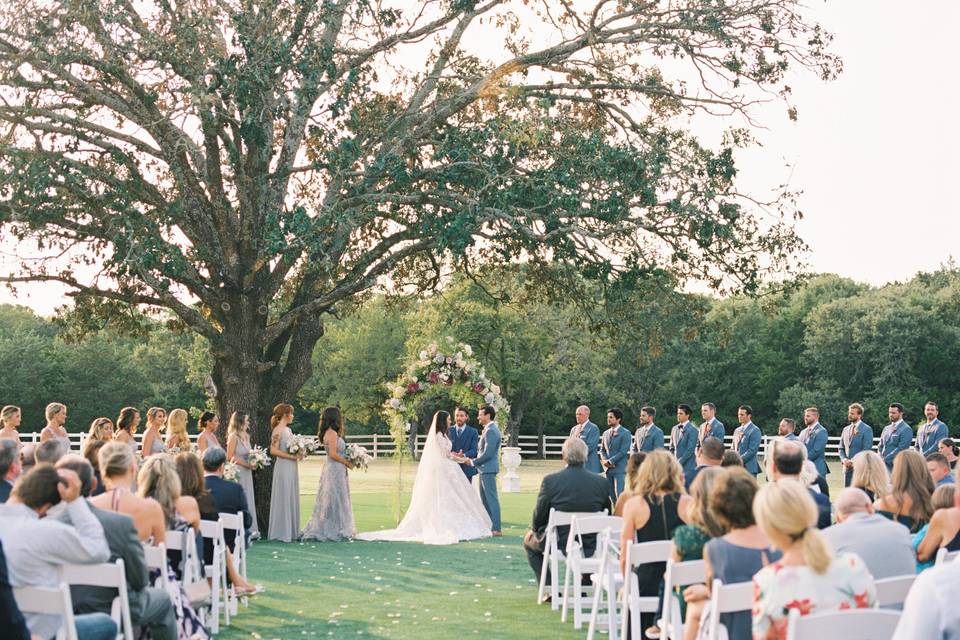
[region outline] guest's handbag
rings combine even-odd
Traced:
[[[192,608],[196,609],[210,605],[212,592],[207,580],[201,578],[201,580],[188,584],[183,585],[183,589],[190,603]]]

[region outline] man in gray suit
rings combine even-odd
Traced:
[[[584,441],[588,449],[588,456],[586,465],[586,469],[600,475],[603,471],[598,451],[600,440],[600,432],[598,426],[589,420],[590,410],[586,405],[582,405],[576,408],[576,414],[577,423],[571,430],[569,436],[579,438]]]
[[[169,596],[165,590],[148,586],[148,574],[142,545],[131,517],[125,514],[106,511],[90,506],[90,511],[101,523],[111,554],[109,562],[115,562],[118,558],[124,561],[132,625],[148,627],[154,640],[177,640],[177,625],[174,610]],[[117,590],[105,587],[81,586],[71,586],[71,593],[74,609],[76,613],[110,612],[113,600],[117,595]],[[82,497],[88,498],[96,482],[91,464],[78,454],[69,454],[59,460],[56,467],[73,470],[80,479]]]
[[[907,528],[874,512],[874,507],[866,493],[857,488],[846,488],[840,494],[835,504],[837,523],[821,531],[836,553],[852,552],[860,556],[875,579],[916,574],[916,563],[910,534]]]
[[[480,439],[477,457],[473,459],[467,458],[453,458],[459,463],[465,463],[474,466],[478,471],[482,503],[492,521],[492,536],[497,537],[502,537],[501,513],[497,490],[496,478],[499,471],[499,452],[502,440],[502,436],[494,420],[496,415],[496,409],[489,405],[485,405],[478,411],[478,421],[483,428]]]

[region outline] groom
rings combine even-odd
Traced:
[[[482,504],[492,520],[492,536],[497,537],[502,537],[500,506],[497,491],[496,479],[499,471],[499,452],[502,438],[494,419],[497,411],[491,405],[485,405],[479,409],[478,420],[483,427],[479,443],[479,454],[476,458],[460,457],[458,461],[476,468],[479,473]]]
[[[455,426],[448,431],[452,445],[452,450],[467,458],[476,457],[478,453],[478,447],[479,437],[476,429],[466,424],[468,420],[467,410],[458,405],[455,412]],[[467,479],[472,483],[472,479],[477,473],[477,469],[463,462],[460,466]]]

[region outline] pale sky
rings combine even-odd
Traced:
[[[812,2],[809,13],[835,35],[833,50],[844,59],[844,71],[838,80],[825,84],[811,75],[798,75],[790,80],[800,121],[791,123],[782,104],[776,103],[755,112],[755,118],[767,128],[757,134],[763,146],[742,152],[737,156],[741,189],[761,197],[783,182],[803,192],[799,203],[806,216],[797,228],[810,247],[806,260],[812,271],[832,272],[873,284],[910,279],[917,271],[933,270],[953,256],[960,258],[960,199],[954,186],[960,182],[960,90],[956,66],[960,51],[956,30],[960,20],[960,3],[949,0],[923,0],[911,3],[889,0],[835,0],[829,3]],[[22,288],[16,298],[0,287],[0,301],[25,304],[46,315],[64,302],[63,289],[55,285],[34,285]]]

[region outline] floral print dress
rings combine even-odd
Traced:
[[[752,613],[754,639],[771,640],[785,640],[790,609],[798,609],[801,615],[847,609],[872,607],[876,599],[876,590],[872,576],[861,559],[856,554],[846,553],[837,556],[823,575],[817,574],[808,566],[785,566],[782,561],[778,561],[760,570],[754,577],[754,601]]]

